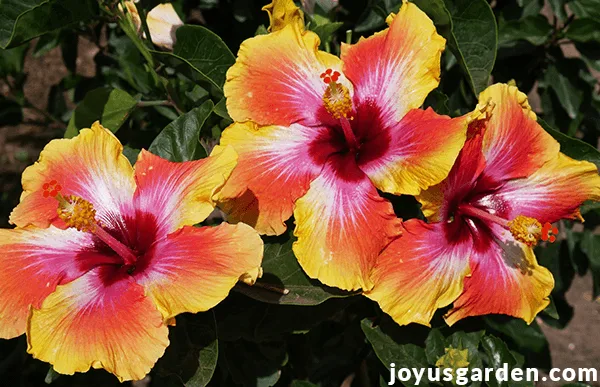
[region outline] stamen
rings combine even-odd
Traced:
[[[536,219],[520,215],[519,215],[508,223],[509,229],[514,238],[531,247],[534,247],[542,236],[542,224]]]
[[[461,204],[458,209],[459,212],[465,215],[474,217],[497,224],[510,231],[515,239],[531,247],[534,247],[540,239],[544,237],[544,231],[540,222],[536,219],[520,215],[519,215],[510,221],[473,206],[466,204]]]
[[[556,235],[558,235],[558,228],[553,226],[548,222],[546,222],[542,228],[541,237],[543,241],[548,241],[552,243],[556,241]]]

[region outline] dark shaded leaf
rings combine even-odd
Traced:
[[[600,235],[595,235],[591,230],[585,230],[581,240],[581,250],[588,256],[590,269],[593,279],[593,298],[596,298],[600,296]]]
[[[90,127],[94,122],[99,120],[102,125],[110,130],[114,133],[118,130],[136,107],[137,101],[126,92],[122,90],[103,87],[89,92],[75,110],[68,124],[65,134],[65,138],[71,138],[77,135],[81,129]]]
[[[264,271],[263,277],[258,281],[263,285],[274,289],[270,290],[255,286],[238,285],[235,289],[255,299],[263,302],[292,305],[317,305],[330,298],[351,296],[356,294],[325,286],[307,276],[300,266],[292,250],[294,239],[290,237],[290,233],[277,237],[266,238],[262,267]],[[285,289],[290,293],[284,294],[280,292]]]
[[[428,360],[424,349],[414,344],[408,343],[406,344],[398,343],[390,336],[382,331],[381,327],[374,327],[371,321],[364,318],[361,322],[361,327],[367,339],[371,344],[376,355],[387,369],[391,368],[390,364],[394,363],[397,367],[410,368],[428,368]],[[402,383],[408,386],[413,386],[417,385],[413,375],[410,380]],[[419,386],[428,386],[427,380],[421,380]]]
[[[498,44],[502,46],[511,46],[516,40],[524,40],[534,45],[539,46],[544,44],[548,39],[552,32],[552,27],[544,15],[538,15],[534,16],[530,16],[520,20],[510,21],[502,23],[499,26]]]
[[[585,18],[581,19],[575,19],[569,26],[566,32],[565,37],[574,41],[579,42],[586,42],[595,41],[600,42],[600,21],[589,18]]]
[[[99,12],[97,2],[90,0],[5,0],[0,3],[0,47],[5,48],[19,45],[31,39],[44,34],[93,17]]]
[[[594,163],[600,170],[600,152],[592,146],[578,139],[570,137],[552,128],[542,119],[538,118],[538,121],[542,127],[554,137],[560,144],[560,150],[568,156],[577,160],[585,160]]]

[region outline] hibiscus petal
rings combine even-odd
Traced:
[[[354,99],[356,106],[374,104],[379,107],[386,121],[399,122],[407,112],[422,105],[426,97],[439,83],[441,54],[445,46],[445,39],[438,35],[432,20],[413,3],[404,2],[399,12],[391,21],[389,28],[366,39],[362,39],[355,45],[342,45],[342,59],[346,76],[352,81],[355,89]]]
[[[429,188],[416,197],[418,201],[422,204],[422,211],[429,221],[433,221],[437,222],[445,219],[449,219],[452,208],[462,201],[477,185],[478,179],[485,168],[486,164],[482,151],[483,132],[479,132],[471,133],[463,148],[460,152],[447,178],[439,184]]]
[[[250,120],[262,125],[289,125],[296,122],[306,126],[321,125],[325,121],[332,121],[324,106],[323,97],[327,86],[320,75],[329,68],[341,72],[341,61],[332,55],[318,51],[320,42],[317,35],[309,31],[304,31],[295,24],[288,24],[282,29],[267,35],[262,35],[246,40],[241,45],[236,63],[228,70],[224,91],[227,101],[227,109],[234,121],[239,122]],[[349,82],[341,78],[340,83],[351,89]]]
[[[162,317],[150,299],[145,297],[143,288],[134,282],[126,273],[112,267],[101,267],[93,270],[73,282],[57,287],[56,291],[47,297],[39,310],[33,308],[28,327],[28,352],[38,359],[51,363],[56,371],[63,374],[72,374],[76,372],[85,372],[91,368],[103,368],[117,376],[120,381],[142,379],[162,355],[168,344],[168,328],[163,323]]]
[[[426,110],[412,110],[397,124],[386,127],[361,147],[361,155],[358,161],[360,167],[370,178],[378,189],[397,195],[403,194],[416,195],[422,190],[439,183],[448,175],[465,141],[467,127],[472,115],[452,119],[446,116],[440,116],[430,108]],[[380,155],[374,159],[371,155],[376,153]],[[357,119],[361,119],[359,114]]]
[[[72,229],[62,230],[52,226],[44,229],[33,228],[8,230],[0,228],[0,268],[0,331],[0,338],[11,338],[24,334],[30,305],[38,308],[41,303],[55,288],[59,284],[67,283],[82,275],[96,264],[115,262],[117,258],[94,253],[94,243],[92,235]]]
[[[493,108],[490,119],[486,126],[483,148],[488,166],[485,172],[485,180],[500,182],[515,178],[528,176],[548,161],[556,157],[559,151],[559,145],[536,121],[536,114],[532,112],[525,94],[519,91],[516,87],[505,84],[494,84],[479,94],[479,105],[492,104]]]
[[[328,162],[320,176],[312,182],[308,193],[298,200],[294,212],[297,226],[294,233],[298,238],[293,247],[294,252],[304,270],[311,278],[315,278],[327,285],[349,290],[361,288],[368,291],[372,286],[369,274],[378,255],[400,232],[401,221],[397,219],[390,203],[381,197],[367,176],[358,169],[351,154],[330,156]]]
[[[238,164],[223,188],[217,195],[219,206],[229,214],[231,221],[241,221],[252,226],[262,234],[273,235],[282,234],[286,229],[285,221],[292,215],[294,202],[308,191],[310,183],[321,170],[326,158],[332,151],[326,141],[319,141],[327,132],[327,128],[307,127],[296,124],[289,127],[272,126],[259,128],[251,122],[233,124],[224,131],[221,138],[221,146],[216,147],[212,154],[220,152],[223,146],[232,145],[239,155]]]
[[[158,227],[157,238],[164,236],[186,225],[192,225],[202,222],[213,211],[215,204],[213,197],[224,184],[237,162],[237,154],[231,147],[227,147],[220,154],[200,160],[176,163],[163,159],[144,150],[139,155],[135,168],[135,177],[138,188],[135,193],[135,207],[138,212],[138,220],[143,218],[140,214],[150,215],[156,218],[153,223]]]
[[[152,42],[156,45],[171,50],[176,40],[176,29],[184,24],[171,3],[165,3],[163,4],[159,4],[148,13],[146,20]]]
[[[468,234],[461,234],[459,229],[443,223],[427,224],[415,218],[404,223],[403,235],[394,241],[381,253],[373,270],[372,279],[375,287],[364,294],[378,303],[384,312],[388,313],[399,325],[405,325],[413,322],[430,326],[430,321],[437,309],[449,305],[462,293],[464,277],[469,274],[469,258],[472,248],[472,240]]]
[[[446,321],[450,326],[464,317],[491,314],[504,314],[523,319],[528,323],[532,322],[536,315],[549,304],[549,296],[554,285],[552,274],[545,268],[539,265],[531,248],[519,242],[514,240],[510,232],[498,226],[493,226],[490,236],[491,240],[476,240],[473,253],[471,257],[471,276],[464,280],[464,291],[454,303],[454,307],[445,317]]]
[[[134,275],[138,283],[142,285],[163,315],[165,321],[180,313],[205,311],[213,307],[225,298],[241,276],[253,283],[259,274],[263,253],[263,243],[256,231],[244,224],[232,225],[224,223],[218,226],[197,228],[185,227],[155,244],[150,252],[138,262]]]
[[[519,215],[535,218],[543,224],[547,222],[552,223],[564,218],[579,218],[579,207],[586,200],[600,201],[600,177],[595,165],[586,161],[573,160],[560,152],[557,157],[543,165],[540,169],[527,178],[511,180],[505,184],[492,196],[507,204],[508,211],[507,218],[512,219]]]
[[[83,129],[74,139],[60,139],[51,141],[41,152],[39,160],[24,171],[22,178],[23,191],[20,204],[13,210],[9,221],[21,228],[31,224],[40,227],[48,227],[50,223],[62,224],[57,215],[58,202],[53,197],[44,197],[44,184],[54,181],[63,188],[59,192],[64,195],[76,195],[92,203],[96,210],[96,217],[105,224],[120,228],[124,223],[121,214],[128,211],[135,188],[132,166],[122,152],[123,147],[113,134],[96,122],[91,129]]]

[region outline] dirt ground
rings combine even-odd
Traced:
[[[600,300],[593,301],[591,294],[592,284],[591,276],[587,276],[575,279],[567,296],[569,302],[574,308],[574,318],[565,330],[558,330],[542,324],[542,328],[548,337],[554,367],[562,368],[595,367],[600,371]],[[25,114],[26,123],[16,126],[0,126],[0,185],[2,205],[0,209],[0,227],[7,227],[8,213],[17,203],[20,192],[20,176],[24,168],[35,161],[44,145],[53,138],[61,137],[64,130],[60,125],[54,124],[47,126],[43,124],[44,116],[32,109],[26,109]],[[28,76],[24,93],[34,106],[40,109],[46,108],[49,91],[51,86],[58,83],[68,72],[62,61],[60,49],[56,48],[41,58],[27,57],[25,69]],[[86,76],[93,76],[95,68],[93,60],[94,47],[84,41],[80,43],[77,72]],[[545,382],[538,385],[548,386],[565,384]]]

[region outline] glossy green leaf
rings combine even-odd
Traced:
[[[367,339],[371,345],[376,355],[387,369],[391,368],[390,364],[394,363],[396,367],[411,368],[428,368],[428,360],[424,349],[414,344],[409,343],[405,344],[396,342],[392,337],[382,330],[380,326],[374,327],[371,321],[364,318],[361,322],[361,327]],[[410,380],[401,384],[408,386],[413,386],[417,385],[413,375]],[[426,380],[421,380],[418,386],[427,386],[428,384]]]
[[[264,273],[259,282],[261,286],[253,286],[239,285],[235,289],[257,300],[270,303],[293,305],[317,305],[330,298],[345,297],[357,294],[322,285],[319,281],[311,279],[305,274],[298,262],[292,250],[294,240],[288,233],[278,237],[269,237],[265,238],[264,256],[262,266]],[[284,288],[287,293],[283,294]]]
[[[529,325],[520,319],[501,316],[488,316],[484,318],[487,325],[500,333],[509,337],[517,343],[520,347],[525,347],[537,352],[548,348],[548,343],[544,334],[537,323],[533,323]]]
[[[557,17],[560,21],[564,21],[567,18],[567,14],[565,8],[565,4],[568,0],[548,0],[553,12]]]
[[[600,170],[600,151],[589,144],[575,138],[570,137],[551,127],[542,119],[538,117],[538,123],[560,143],[560,148],[561,152],[574,159],[588,161],[594,163]]]
[[[95,89],[86,94],[85,98],[77,106],[68,124],[65,134],[65,138],[71,138],[77,135],[81,129],[90,127],[94,122],[99,120],[102,125],[110,130],[114,133],[118,130],[136,107],[138,101],[122,90],[104,87]]]
[[[471,87],[476,95],[487,87],[492,69],[493,69],[496,57],[498,36],[495,17],[487,1],[483,0],[445,0],[445,5],[452,18],[452,34],[447,36],[448,44],[464,71]]]
[[[213,111],[214,105],[212,101],[208,100],[198,107],[182,115],[163,129],[150,146],[148,150],[154,154],[171,161],[178,162],[193,160],[199,149],[202,149],[199,139],[201,129],[205,122]]]
[[[3,0],[0,4],[0,47],[5,48],[19,45],[33,38],[78,22],[87,20],[95,16],[98,12],[97,2],[90,0]]]
[[[600,21],[589,18],[585,18],[581,19],[575,19],[569,26],[566,32],[565,37],[574,41],[579,42],[588,42],[593,41],[600,42]]]
[[[187,62],[204,77],[212,82],[217,88],[222,88],[225,81],[225,76],[228,69],[235,61],[235,57],[220,37],[209,30],[200,26],[185,25],[177,29],[177,40],[174,46],[173,55],[183,59]]]

